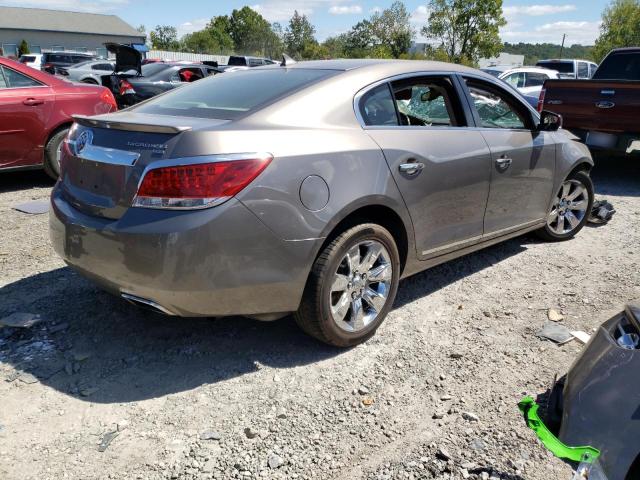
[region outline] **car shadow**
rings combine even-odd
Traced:
[[[5,193],[17,191],[26,190],[33,188],[42,188],[53,187],[55,181],[42,170],[23,170],[25,171],[4,172],[0,172],[0,193]]]
[[[603,196],[630,196],[635,197],[640,196],[640,158],[607,158],[600,156],[596,156],[595,161],[595,165],[591,172],[591,176],[594,183],[596,198],[598,199]]]

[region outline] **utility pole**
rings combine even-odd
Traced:
[[[564,47],[565,42],[566,34],[563,34],[562,45],[561,44],[560,55],[560,59],[564,58],[563,57],[563,53]]]

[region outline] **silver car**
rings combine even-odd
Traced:
[[[92,60],[65,67],[58,68],[58,73],[67,79],[73,81],[101,85],[102,81],[101,77],[113,73],[115,64],[113,61],[103,60]]]
[[[560,117],[546,111],[540,116],[501,81],[476,70],[450,64],[412,61],[338,60],[269,66],[215,76],[163,95],[122,112],[94,117],[77,117],[64,146],[60,178],[51,195],[50,234],[55,249],[72,268],[126,300],[173,316],[246,316],[271,321],[292,313],[303,330],[329,344],[348,347],[370,338],[393,306],[399,280],[448,260],[534,230],[545,240],[569,240],[584,226],[593,201],[593,185],[588,175],[593,163],[587,148],[560,127]]]

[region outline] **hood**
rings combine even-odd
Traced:
[[[115,72],[118,73],[133,70],[139,75],[142,75],[141,69],[142,61],[142,54],[133,47],[126,45],[114,43],[104,43],[105,46],[109,52],[116,55]]]

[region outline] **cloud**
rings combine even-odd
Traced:
[[[334,5],[329,8],[328,12],[333,15],[357,14],[361,14],[363,10],[360,5],[340,6]]]
[[[294,2],[287,0],[264,0],[264,1],[251,7],[266,18],[270,22],[279,21],[286,21],[290,19],[295,10],[304,15],[310,16],[318,9],[323,10],[327,8],[344,6],[349,7],[354,6],[352,0],[298,0]]]
[[[512,25],[509,25],[499,33],[504,41],[511,42],[546,43],[561,44],[563,34],[567,35],[565,43],[567,45],[577,44],[586,45],[593,45],[600,32],[601,21],[557,21],[559,22],[546,23],[538,26],[531,30],[514,30]]]
[[[78,12],[99,13],[109,13],[129,3],[128,0],[92,0],[88,1],[82,0],[3,0],[3,6],[14,6],[40,8],[62,10],[66,10]]]
[[[504,15],[508,18],[520,15],[531,16],[541,16],[562,13],[571,12],[576,10],[576,6],[572,4],[559,5],[537,4],[535,5],[529,5],[509,6],[503,8]]]
[[[187,34],[204,29],[210,20],[209,18],[200,18],[202,19],[197,19],[182,23],[176,27],[179,38]]]

